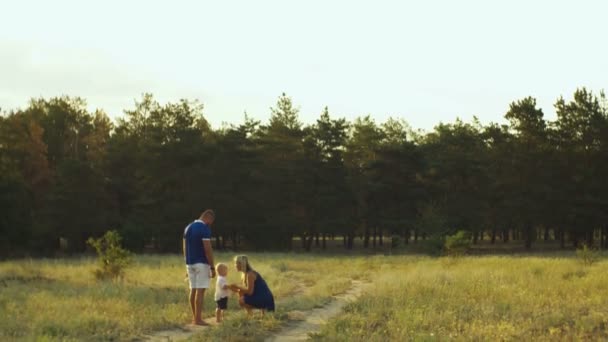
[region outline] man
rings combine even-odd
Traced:
[[[183,252],[186,263],[188,277],[190,285],[190,304],[193,316],[192,323],[198,325],[206,325],[201,316],[203,305],[203,301],[205,290],[209,288],[210,278],[215,277],[215,273],[212,247],[211,246],[211,232],[210,227],[213,223],[215,219],[215,213],[211,210],[205,210],[198,219],[188,225],[184,231],[183,240]]]

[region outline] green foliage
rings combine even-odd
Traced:
[[[396,248],[400,247],[402,242],[401,241],[401,236],[397,234],[393,234],[391,237],[391,248]]]
[[[450,256],[460,256],[466,254],[469,250],[471,246],[471,240],[470,235],[467,231],[459,230],[458,232],[452,235],[446,237],[444,245],[445,252]]]
[[[123,278],[125,270],[132,262],[132,257],[130,252],[121,247],[121,237],[117,231],[108,231],[99,239],[89,238],[86,242],[95,249],[98,255],[98,268],[94,272],[95,277],[100,280]]]
[[[478,120],[441,123],[429,132],[414,131],[405,121],[392,118],[378,123],[370,115],[350,121],[332,116],[326,106],[315,124],[302,124],[297,104],[286,94],[279,96],[265,124],[247,117],[241,124],[213,129],[203,115],[203,105],[196,101],[161,102],[146,93],[114,124],[102,110],[89,111],[85,99],[67,96],[32,100],[27,108],[0,114],[0,232],[6,239],[0,242],[2,254],[54,253],[61,239],[67,239],[69,254],[86,250],[85,236],[98,236],[106,226],[117,227],[130,251],[151,248],[158,252],[179,252],[178,232],[207,206],[216,209],[219,217],[212,233],[228,243],[226,247],[283,250],[292,249],[293,236],[347,236],[345,248],[354,248],[354,236],[363,236],[363,248],[370,248],[374,235],[400,231],[409,237],[414,229],[421,236],[434,236],[440,239],[455,232],[454,227],[469,227],[478,233],[482,228],[523,232],[518,235],[529,249],[535,241],[537,227],[551,227],[555,232],[549,236],[569,236],[574,244],[595,234],[607,223],[608,183],[603,175],[608,174],[608,100],[603,92],[596,94],[584,88],[576,90],[571,99],[559,98],[555,104],[557,119],[547,122],[535,99],[529,96],[511,103],[504,113],[509,125],[490,124],[484,127]],[[314,247],[310,238],[302,245],[307,252]]]
[[[411,247],[414,251],[432,256],[438,256],[442,254],[444,245],[444,240],[441,238],[436,236],[424,240],[420,240],[417,244],[417,246],[413,245]]]
[[[419,211],[419,215],[416,224],[418,228],[421,232],[425,232],[430,235],[438,236],[442,236],[446,233],[448,229],[447,225],[447,221],[439,205],[435,203],[428,203],[423,206]]]
[[[136,253],[142,252],[144,249],[147,236],[146,232],[138,227],[137,225],[129,221],[124,224],[122,228],[117,232],[120,234],[123,247],[127,249]]]
[[[27,239],[30,235],[28,231],[23,232],[15,227],[27,227],[32,222],[31,213],[31,200],[27,191],[27,185],[17,176],[9,176],[6,174],[0,174],[0,215],[3,219],[0,219],[0,233],[3,237],[0,241],[0,248],[5,251],[9,250],[9,244],[15,244],[22,248],[26,247]]]
[[[298,115],[300,110],[294,106],[292,100],[284,92],[279,98],[276,105],[276,108],[271,108],[270,128],[280,130],[285,133],[288,134],[289,131],[294,132],[300,130],[302,124],[299,121]]]
[[[582,264],[586,266],[590,266],[597,262],[600,258],[600,254],[596,248],[590,247],[586,244],[582,244],[582,247],[577,249],[576,251],[576,255],[579,260]]]

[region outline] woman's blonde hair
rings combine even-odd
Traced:
[[[241,277],[244,284],[247,285],[247,272],[252,271],[253,271],[253,269],[249,263],[248,258],[246,255],[236,255],[234,259],[235,263],[239,264],[243,273]]]

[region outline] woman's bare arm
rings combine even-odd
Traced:
[[[250,271],[250,272],[247,273],[247,288],[243,288],[240,292],[241,294],[246,295],[252,295],[254,291],[254,286],[255,280],[257,276],[255,273]]]
[[[232,284],[227,287],[231,289],[232,290],[238,292],[242,295],[249,295],[253,294],[254,290],[254,286],[255,280],[257,276],[254,272],[248,272],[247,275],[247,287],[243,286],[239,286],[235,284]]]

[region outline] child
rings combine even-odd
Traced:
[[[229,293],[229,289],[226,278],[228,270],[227,266],[221,262],[216,265],[216,269],[218,273],[215,290],[216,312],[216,322],[220,324],[223,320],[223,313],[227,308],[227,304]]]

